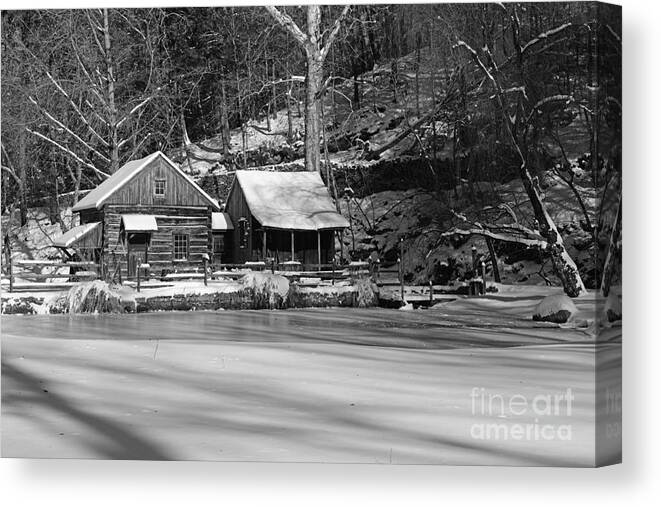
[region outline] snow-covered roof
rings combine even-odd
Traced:
[[[100,226],[100,222],[91,222],[74,227],[53,241],[53,246],[64,248],[69,248],[86,236],[90,234]]]
[[[319,174],[315,172],[294,172],[248,171],[241,170],[236,172],[236,182],[241,188],[251,212],[257,221],[264,227],[291,230],[311,230],[340,229],[349,227],[348,221],[338,213]]]
[[[213,231],[225,231],[234,229],[233,224],[230,217],[228,213],[218,212],[212,212],[211,216],[212,220],[212,227],[211,227]]]
[[[127,183],[159,157],[166,161],[173,169],[190,183],[215,209],[219,209],[219,205],[217,201],[210,196],[203,190],[171,160],[161,152],[158,151],[150,155],[141,159],[128,162],[97,187],[91,191],[72,208],[74,212],[89,209],[99,209],[108,198]]]
[[[154,232],[158,230],[156,219],[154,215],[140,214],[122,214],[121,219],[124,230],[128,232]]]

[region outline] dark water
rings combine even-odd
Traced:
[[[430,311],[405,312],[385,309],[336,309],[328,309],[197,312],[170,312],[141,314],[2,316],[2,335],[16,337],[37,337],[48,339],[146,340],[150,339],[186,341],[225,341],[244,342],[347,343],[366,346],[441,349],[476,347],[508,347],[522,345],[568,342],[567,331],[556,329],[533,329],[529,323],[513,322],[485,322],[477,316],[463,315],[453,318]]]

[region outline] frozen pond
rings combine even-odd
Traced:
[[[509,346],[564,342],[571,341],[568,335],[581,342],[587,340],[585,333],[573,330],[567,331],[517,318],[501,319],[477,314],[448,316],[437,310],[424,310],[409,312],[377,309],[315,309],[276,311],[167,312],[144,314],[88,315],[64,316],[60,315],[16,316],[2,316],[3,335],[73,340],[151,340],[224,341],[253,343],[266,342],[329,343],[439,349],[481,346]],[[512,332],[505,334],[501,330],[506,327]]]
[[[519,313],[458,303],[432,310],[408,312],[378,309],[320,309],[277,311],[235,311],[86,316],[2,316],[2,456],[356,462],[395,463],[457,463],[592,465],[594,449],[595,341],[584,331],[534,326]],[[516,414],[500,402],[516,395],[528,399],[569,393],[571,405],[549,416],[531,411]],[[618,342],[599,346],[617,376]],[[541,423],[562,431],[550,440],[538,437]],[[510,426],[521,425],[529,434],[520,440]],[[494,423],[501,435],[483,433]]]

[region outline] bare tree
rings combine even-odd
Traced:
[[[325,42],[320,28],[321,20],[320,5],[308,5],[307,10],[307,25],[305,34],[287,13],[272,6],[265,7],[271,15],[282,27],[286,29],[303,49],[306,55],[306,99],[305,122],[305,166],[308,171],[320,171],[320,161],[321,157],[320,148],[322,95],[323,91],[323,64],[349,10],[350,6],[345,6],[340,15],[335,21]]]
[[[496,113],[501,117],[506,136],[518,159],[519,164],[518,173],[530,202],[541,235],[545,242],[545,250],[549,253],[556,273],[567,295],[575,297],[586,291],[576,264],[568,253],[559,230],[544,204],[539,187],[531,175],[528,149],[530,141],[528,137],[532,121],[536,118],[537,113],[550,103],[569,104],[573,98],[561,94],[545,96],[531,105],[527,97],[524,66],[526,55],[538,44],[565,31],[573,25],[569,22],[561,24],[536,36],[526,42],[520,40],[521,29],[516,5],[513,5],[511,14],[504,5],[513,38],[515,69],[513,73],[518,82],[508,84],[508,89],[503,85],[501,71],[504,63],[497,63],[494,56],[496,52],[492,41],[487,41],[479,53],[463,40],[458,40],[456,46],[466,51],[479,71],[493,90]]]
[[[26,48],[43,74],[55,95],[61,99],[71,114],[71,120],[65,120],[63,111],[49,100],[51,96],[43,93],[29,96],[29,101],[45,119],[49,128],[26,128],[31,134],[64,153],[73,161],[92,171],[102,180],[120,168],[124,152],[130,159],[150,135],[144,136],[139,142],[135,135],[145,127],[136,125],[146,120],[139,116],[149,103],[159,96],[162,88],[152,84],[150,70],[142,93],[125,96],[122,100],[118,100],[117,89],[118,81],[111,30],[111,23],[108,8],[97,11],[88,10],[78,14],[59,12],[54,14],[69,32],[69,49],[75,68],[60,77],[43,63],[41,59]],[[148,51],[155,51],[147,38],[151,36],[125,14],[117,12],[122,21],[138,34],[138,40]],[[85,35],[79,23],[86,23],[88,30]],[[73,71],[78,79],[70,79]]]

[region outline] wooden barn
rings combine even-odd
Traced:
[[[231,241],[232,261],[238,263],[274,260],[278,265],[287,262],[308,265],[319,265],[331,263],[335,254],[335,234],[350,226],[348,221],[338,213],[319,174],[315,172],[279,172],[239,170],[236,175],[227,199],[226,210],[233,224],[233,228],[229,234]]]
[[[141,159],[129,162],[73,206],[73,211],[80,214],[80,224],[55,241],[54,245],[66,251],[70,256],[101,263],[110,275],[120,269],[123,277],[134,277],[140,263],[149,263],[151,273],[158,274],[179,269],[201,268],[204,254],[221,258],[222,252],[213,249],[224,248],[225,242],[214,238],[223,238],[232,227],[231,220],[220,212],[219,204],[204,191],[160,151]]]

